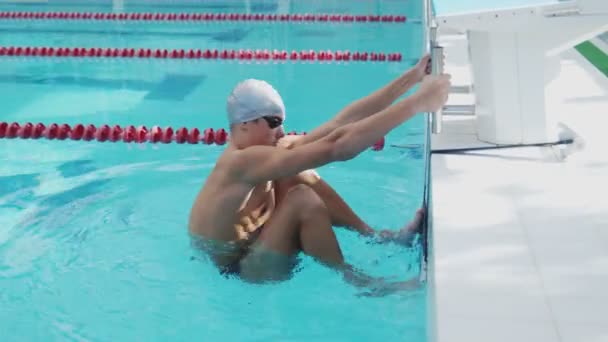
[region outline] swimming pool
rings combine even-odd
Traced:
[[[186,228],[190,205],[224,146],[0,139],[0,333],[5,340],[232,340],[395,340],[422,341],[426,339],[426,289],[379,298],[360,296],[360,291],[345,284],[339,276],[304,257],[298,273],[288,282],[258,287],[220,276],[206,261],[194,258]],[[398,52],[404,56],[402,62],[382,63],[243,62],[236,61],[18,57],[0,56],[0,121],[56,123],[225,128],[225,98],[237,81],[247,77],[266,79],[282,93],[287,107],[287,130],[308,131],[324,121],[349,102],[372,91],[406,70],[422,51],[421,5],[414,1],[343,1],[183,2],[179,5],[167,1],[125,2],[125,12],[213,12],[302,13],[398,14],[408,16],[406,24],[256,23],[169,23],[42,21],[0,20],[0,46],[119,47],[223,49],[336,50]],[[375,227],[397,229],[410,219],[423,200],[426,120],[420,115],[392,132],[383,151],[366,151],[355,160],[322,167],[319,172],[369,224]],[[419,245],[409,249],[391,245],[372,245],[352,232],[336,230],[346,258],[370,274],[396,279],[408,279],[419,275],[423,248]],[[108,2],[51,1],[49,5],[0,5],[0,11],[112,11]],[[389,145],[408,145],[407,150]]]

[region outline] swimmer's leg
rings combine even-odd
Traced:
[[[326,182],[318,174],[315,170],[306,170],[297,175],[282,179],[276,182],[277,198],[281,198],[286,192],[294,186],[301,184],[309,186],[323,201],[325,205],[329,210],[332,226],[337,227],[344,227],[357,232],[364,236],[371,236],[375,234],[374,230],[361,219],[338,193]]]
[[[306,185],[295,185],[279,201],[277,208],[270,219],[265,225],[258,239],[252,247],[252,251],[241,261],[241,277],[250,281],[280,280],[288,278],[294,257],[301,251],[327,266],[336,267],[343,264],[344,259],[336,237],[333,231],[329,214],[322,200]]]
[[[405,281],[387,283],[379,279],[368,276],[358,271],[344,261],[343,255],[332,227],[329,213],[322,199],[309,187],[305,185],[296,185],[280,198],[277,209],[262,231],[252,250],[241,262],[241,277],[246,280],[256,282],[284,280],[289,278],[294,257],[301,251],[314,258],[319,262],[342,273],[346,282],[359,287],[363,287],[371,291],[375,295],[386,295],[398,291],[416,289],[419,285],[417,279]]]
[[[402,228],[398,231],[392,230],[376,230],[372,228],[367,224],[353,211],[339,194],[313,170],[307,170],[295,176],[282,179],[276,182],[277,199],[280,202],[285,193],[294,186],[301,184],[309,186],[323,201],[326,207],[329,209],[332,226],[344,227],[356,231],[362,235],[371,238],[371,241],[377,243],[394,243],[410,247],[417,234],[421,232],[423,220],[425,214],[422,208],[417,211],[415,217]]]

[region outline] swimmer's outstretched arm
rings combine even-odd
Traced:
[[[416,65],[388,84],[368,95],[351,103],[344,108],[333,118],[312,131],[302,140],[297,144],[305,144],[321,138],[341,126],[358,121],[380,112],[385,109],[423,79],[426,74],[430,59],[430,55],[425,55],[420,59]]]
[[[349,160],[354,158],[392,130],[419,112],[430,112],[435,111],[443,106],[447,100],[450,83],[450,75],[427,76],[415,94],[406,98],[387,108],[380,113],[341,127],[321,139],[289,149],[279,147],[256,145],[231,153],[229,158],[224,159],[222,163],[232,164],[228,169],[233,171],[230,177],[248,184],[258,184],[262,182],[285,178],[294,176],[305,170],[314,169],[332,162]]]

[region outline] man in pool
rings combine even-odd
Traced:
[[[447,100],[450,77],[446,75],[427,76],[429,56],[424,56],[414,67],[377,91],[348,105],[334,117],[304,136],[284,136],[285,107],[279,94],[269,83],[249,78],[236,85],[227,100],[227,113],[230,126],[230,141],[195,200],[190,214],[189,231],[222,273],[238,275],[241,279],[251,282],[282,281],[289,278],[293,269],[295,257],[302,252],[341,273],[348,282],[361,287],[377,287],[377,281],[357,271],[344,260],[332,226],[346,226],[364,235],[383,241],[406,242],[421,224],[423,212],[419,209],[414,220],[398,231],[375,231],[362,221],[329,185],[322,180],[313,169],[334,162],[352,159],[378,141],[393,129],[420,112],[431,112],[440,109]],[[415,93],[393,104],[398,98],[419,82],[419,87]],[[393,284],[398,288],[406,288],[412,285],[409,281]]]

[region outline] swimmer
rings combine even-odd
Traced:
[[[199,193],[192,207],[189,220],[189,231],[222,273],[235,275],[247,282],[260,283],[290,279],[298,254],[303,253],[310,256],[320,263],[341,273],[345,281],[358,287],[388,293],[404,289],[417,288],[417,280],[399,281],[390,284],[363,274],[345,260],[332,226],[341,226],[354,230],[379,242],[391,242],[407,244],[420,227],[424,214],[422,210],[417,211],[414,220],[398,231],[377,231],[371,228],[352,211],[344,201],[313,169],[332,163],[353,159],[398,126],[420,112],[432,112],[441,108],[447,100],[450,83],[449,75],[426,75],[430,57],[426,55],[413,67],[380,89],[348,105],[335,116],[306,135],[297,137],[285,136],[282,124],[286,120],[284,103],[278,92],[264,80],[248,79],[237,84],[226,100],[231,139]],[[415,93],[398,101],[400,97],[418,83],[419,87]]]

